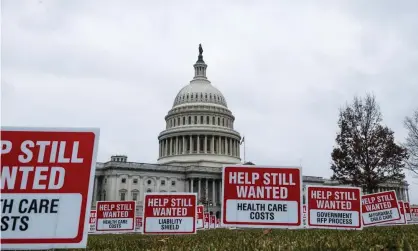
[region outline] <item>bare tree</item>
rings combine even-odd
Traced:
[[[405,126],[408,131],[408,135],[405,142],[404,146],[407,150],[409,157],[406,161],[406,169],[410,170],[416,174],[418,175],[418,108],[417,108],[411,117],[406,117],[404,121]]]
[[[382,124],[382,116],[378,105],[373,95],[368,95],[364,98],[355,97],[353,103],[348,105],[340,111],[338,125],[340,129],[336,139],[337,144],[332,151],[332,164],[331,168],[334,172],[332,179],[338,181],[343,184],[348,184],[361,187],[369,193],[376,189],[381,184],[390,181],[402,181],[405,177],[402,171],[405,165],[404,161],[407,159],[407,154],[406,149],[396,144],[394,140],[394,132]]]

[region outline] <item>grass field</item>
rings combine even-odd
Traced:
[[[363,250],[371,251],[374,250],[394,250],[398,251],[403,250],[418,250],[418,225],[411,225],[407,226],[387,227],[377,227],[367,228],[361,231],[316,230],[273,230],[271,231],[259,229],[239,229],[235,230],[223,229],[200,231],[195,235],[183,236],[147,236],[136,234],[90,235],[88,243],[88,250],[106,251],[115,250],[133,251],[140,250],[170,250],[174,251],[185,250],[225,250],[229,251],[266,250],[278,250],[282,251],[289,250],[311,251],[322,250],[348,251]]]

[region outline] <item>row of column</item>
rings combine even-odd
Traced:
[[[197,178],[187,179],[187,188],[188,192],[197,192],[198,196],[198,201],[200,202],[204,197],[207,201],[211,201],[213,203],[213,207],[220,203],[221,197],[220,199],[222,188],[222,181],[219,179],[207,179]],[[211,199],[209,196],[209,183],[211,183]],[[197,189],[194,189],[194,187],[197,182]],[[205,182],[204,187],[203,186],[203,181]]]
[[[160,157],[176,155],[196,153],[201,154],[221,154],[228,155],[236,157],[240,157],[240,144],[238,140],[231,138],[222,136],[208,135],[186,135],[184,136],[178,136],[164,139],[160,140],[159,149],[159,155]]]
[[[223,117],[213,116],[194,115],[196,116],[189,116],[175,117],[171,119],[168,119],[167,122],[166,129],[178,126],[189,125],[197,124],[210,125],[225,126],[223,127],[233,128],[233,124],[231,119]]]
[[[378,187],[376,192],[381,192],[395,190],[398,200],[409,201],[409,196],[408,189],[402,188],[380,187]]]

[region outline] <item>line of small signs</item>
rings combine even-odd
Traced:
[[[136,205],[134,201],[98,201],[95,211],[91,211],[90,226],[91,233],[127,232],[139,232],[145,234],[193,234],[200,229],[209,229],[221,227],[237,228],[287,228],[292,229],[305,228],[352,229],[360,230],[364,227],[380,225],[418,223],[418,208],[411,208],[408,202],[398,201],[395,191],[388,191],[371,194],[363,195],[360,188],[336,186],[306,186],[305,196],[302,191],[302,179],[301,168],[293,167],[247,166],[237,165],[235,166],[225,166],[223,170],[222,205],[221,219],[217,219],[215,215],[207,214],[203,205],[198,205],[197,193],[145,193],[143,216],[137,216],[135,212]],[[302,205],[304,195],[307,203]]]

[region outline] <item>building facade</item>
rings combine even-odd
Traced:
[[[180,90],[174,100],[173,106],[165,117],[167,127],[158,135],[159,145],[159,156],[157,164],[129,162],[127,156],[112,156],[109,162],[97,163],[93,197],[93,208],[98,200],[133,200],[137,202],[137,214],[142,213],[144,192],[197,192],[200,203],[206,205],[209,212],[215,214],[219,217],[221,209],[222,168],[223,164],[241,164],[240,146],[241,136],[234,128],[235,117],[228,108],[226,100],[220,91],[211,84],[206,75],[207,66],[203,59],[202,51],[200,46],[198,59],[194,66],[194,77],[189,84]],[[380,187],[378,191],[397,190],[398,199],[409,201],[408,190],[408,183],[400,183],[386,184]],[[321,177],[303,176],[304,185],[338,185],[338,183]]]

